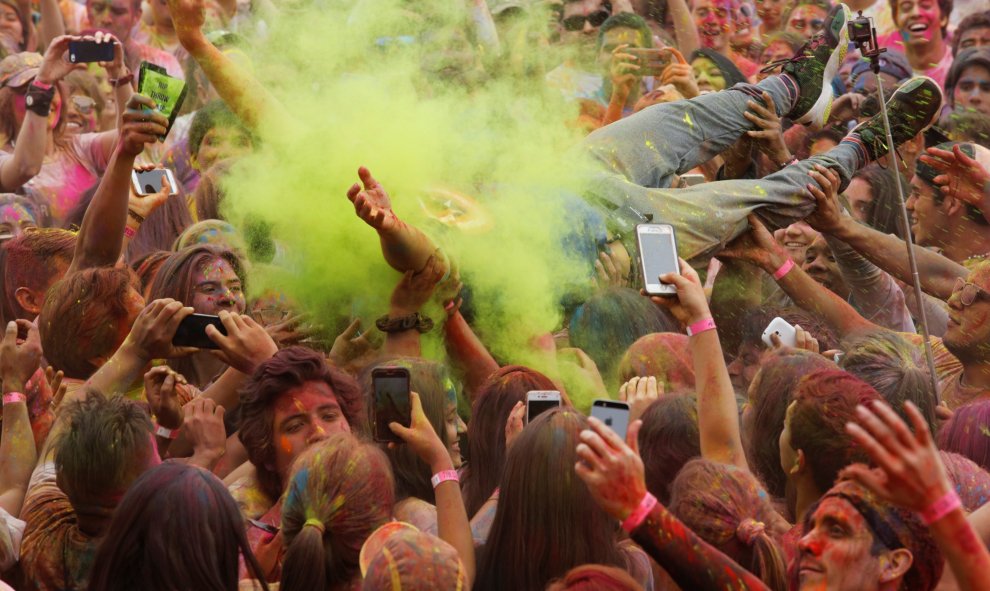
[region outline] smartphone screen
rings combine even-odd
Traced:
[[[212,341],[206,333],[206,327],[212,324],[225,336],[227,332],[218,316],[198,314],[192,314],[181,321],[172,340],[173,345],[193,347],[204,349],[219,349],[218,345]]]
[[[600,420],[607,426],[613,430],[621,438],[625,440],[628,427],[630,410],[627,402],[607,400],[594,400],[591,410],[591,416]]]
[[[647,293],[660,295],[676,293],[676,288],[672,285],[660,283],[658,277],[667,273],[680,273],[673,227],[666,224],[644,224],[637,226],[637,230],[643,274],[644,288]]]
[[[404,368],[378,368],[373,371],[372,378],[374,393],[374,406],[375,440],[402,443],[401,438],[394,434],[389,427],[389,423],[394,422],[407,427],[411,425],[410,381],[409,372]]]
[[[169,170],[165,169],[155,169],[147,171],[134,171],[132,174],[132,181],[134,185],[135,191],[138,195],[154,195],[161,191],[163,182],[163,178],[167,178],[170,186],[170,195],[177,194],[173,176]]]
[[[70,41],[68,50],[70,63],[112,62],[114,59],[114,43],[98,43],[94,41],[81,40],[79,41]]]
[[[532,391],[527,394],[527,422],[532,420],[542,413],[560,406],[561,404],[560,393],[556,391]]]

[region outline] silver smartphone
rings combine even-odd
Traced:
[[[628,403],[621,401],[617,401],[605,399],[595,399],[591,408],[591,416],[601,420],[604,424],[610,428],[625,441],[629,422],[630,410]]]
[[[132,171],[132,182],[135,193],[142,196],[157,194],[161,189],[163,184],[161,179],[167,178],[170,189],[170,195],[174,195],[178,194],[178,189],[172,171],[168,169],[161,168],[145,171]]]
[[[637,240],[640,257],[644,288],[647,294],[654,295],[676,295],[676,289],[675,285],[660,283],[659,276],[668,273],[679,273],[679,265],[674,228],[668,224],[641,224],[636,226]]]
[[[557,407],[561,406],[561,396],[559,391],[529,391],[527,394],[527,399],[526,422],[528,423],[542,413]]]

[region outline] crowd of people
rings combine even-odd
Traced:
[[[0,0],[0,385],[0,589],[52,591],[632,590],[983,591],[990,589],[990,61],[990,11],[978,0],[436,0],[436,5],[383,0]],[[513,351],[483,317],[501,303],[462,255],[476,237],[533,212],[501,211],[484,196],[498,182],[478,178],[475,195],[424,187],[419,218],[394,205],[387,186],[343,150],[320,156],[357,171],[356,177],[308,179],[323,197],[350,201],[349,233],[379,240],[372,262],[393,289],[388,299],[359,284],[345,297],[307,278],[324,299],[299,295],[296,284],[256,280],[276,270],[291,278],[308,256],[283,226],[243,209],[235,177],[304,135],[307,116],[289,107],[268,66],[300,57],[267,50],[265,65],[252,60],[283,22],[330,10],[341,15],[338,31],[296,31],[311,48],[385,14],[393,31],[415,22],[414,34],[368,38],[364,62],[402,59],[404,47],[418,47],[412,86],[425,100],[448,91],[469,101],[505,77],[560,99],[559,128],[581,168],[573,219],[543,220],[578,282],[554,292],[554,330],[527,332],[526,318],[500,328],[526,335]],[[675,236],[680,271],[646,278],[636,227],[669,223]],[[410,423],[384,422],[375,412],[376,369],[409,375]],[[589,412],[592,398],[625,401],[630,416],[624,437]],[[184,101],[171,113],[166,94],[139,91],[148,71],[185,82]],[[870,56],[850,34],[850,22],[867,16],[884,51]],[[558,392],[561,405],[530,417],[527,401],[531,392]],[[345,268],[365,251],[337,249],[321,269]],[[778,317],[793,327],[793,340],[764,334]],[[301,197],[287,190],[266,205],[273,212]],[[163,169],[159,186],[146,190],[135,178]],[[85,45],[105,50],[100,62],[80,57]],[[666,296],[640,289],[659,280],[672,288]]]

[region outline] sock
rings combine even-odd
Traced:
[[[856,171],[866,166],[870,162],[869,155],[865,145],[857,134],[849,134],[843,138],[840,142],[841,143],[850,145],[854,147],[858,156]]]
[[[790,105],[786,112],[789,112],[794,109],[800,95],[800,87],[797,81],[791,76],[785,73],[781,73],[779,76],[786,88],[790,99]]]

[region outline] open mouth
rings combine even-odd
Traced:
[[[788,242],[784,242],[784,246],[788,248],[804,248],[807,246],[805,243],[790,241],[786,241]]]
[[[916,22],[908,25],[908,31],[914,33],[920,33],[924,32],[928,30],[928,24],[925,22]]]

